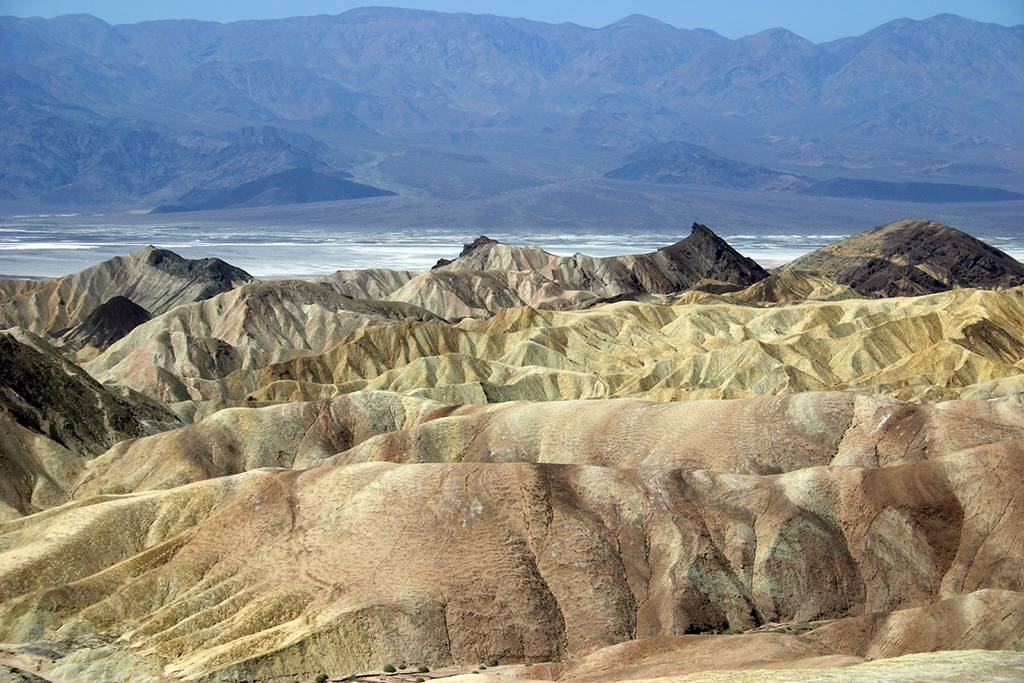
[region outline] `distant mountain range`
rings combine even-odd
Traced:
[[[729,41],[712,31],[678,29],[646,17],[632,16],[600,29],[479,15],[365,7],[338,15],[221,24],[195,21],[168,21],[112,26],[86,14],[45,19],[0,17],[0,199],[62,204],[171,205],[185,194],[230,190],[292,169],[351,176],[353,181],[391,192],[459,198],[589,174],[702,184],[718,180],[689,169],[615,171],[615,159],[653,144],[677,141],[706,148],[701,165],[735,163],[726,175],[748,175],[741,187],[793,189],[841,176],[889,182],[935,182],[947,177],[1013,191],[1024,187],[1020,132],[1024,127],[1024,26],[1005,27],[943,14],[924,21],[896,20],[861,36],[816,45],[782,28]],[[388,164],[393,153],[406,151],[482,156],[490,161],[486,183],[474,183],[477,167],[452,164],[441,189],[425,156],[420,173]]]

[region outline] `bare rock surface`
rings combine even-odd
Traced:
[[[434,270],[483,270],[534,271],[566,289],[590,291],[599,296],[613,296],[631,292],[670,293],[683,291],[706,277],[745,286],[767,277],[768,273],[753,261],[737,252],[706,226],[694,223],[689,236],[653,253],[600,258],[577,254],[571,257],[559,257],[535,247],[515,247],[482,237],[467,246],[457,260],[440,262]]]
[[[322,351],[342,341],[362,326],[373,326],[409,318],[421,320],[436,319],[432,314],[408,304],[355,299],[314,284],[300,281],[278,281],[247,284],[204,301],[178,307],[136,328],[86,365],[88,371],[103,382],[117,382],[146,393],[166,402],[225,397],[231,394],[219,381],[237,370],[250,370],[299,355]]]
[[[74,327],[62,336],[61,344],[70,348],[79,349],[90,346],[97,354],[128,334],[136,327],[152,319],[152,314],[126,297],[118,295],[110,299],[93,309],[81,324]]]
[[[80,498],[103,493],[123,493],[148,489],[169,488],[206,479],[267,467],[300,469],[319,465],[373,436],[404,429],[452,411],[455,407],[388,392],[364,392],[313,403],[293,403],[258,408],[227,408],[191,425],[151,437],[122,441],[105,453],[94,463],[87,463],[74,493]]]
[[[965,683],[969,681],[985,681],[989,683],[1016,683],[1024,672],[1024,654],[1017,652],[976,651],[923,653],[844,666],[828,665],[821,667],[815,665],[816,660],[793,660],[778,662],[772,668],[752,669],[714,669],[660,677],[648,677],[641,671],[630,670],[630,674],[639,674],[641,678],[625,678],[615,668],[604,676],[591,679],[610,682],[623,680],[668,683]],[[444,679],[453,683],[482,683],[481,679],[494,683],[524,680],[529,680],[533,669],[525,669],[525,678],[502,676],[483,677],[462,675]]]
[[[14,327],[0,337],[0,641],[0,676],[34,675],[65,683],[313,680],[317,676],[411,683],[422,665],[432,678],[585,682],[628,680],[750,681],[1019,681],[1024,670],[1024,406],[1024,289],[953,289],[925,296],[877,299],[828,274],[792,269],[743,283],[725,243],[699,225],[690,238],[653,254],[615,259],[561,258],[480,238],[456,260],[420,276],[383,270],[336,274],[322,283],[247,283],[164,310],[114,341],[104,305],[68,339],[64,351],[106,348],[82,369],[30,330]],[[169,268],[193,284],[190,262]],[[939,280],[939,270],[900,263]],[[971,272],[980,257],[947,272]]]
[[[898,296],[917,295],[968,287],[999,289],[1024,285],[1024,265],[1003,252],[958,230],[934,221],[919,219],[906,219],[868,230],[801,257],[784,266],[782,270],[809,270],[828,276],[866,295]]]
[[[450,318],[487,317],[504,309],[525,306],[543,309],[560,310],[578,308],[599,298],[597,294],[575,287],[573,283],[558,283],[533,270],[489,269],[485,270],[453,269],[427,271],[415,277],[399,289],[387,296],[389,300],[407,302],[424,308],[440,316]]]
[[[652,253],[601,258],[579,254],[569,257],[560,257],[533,246],[515,246],[504,244],[484,236],[465,246],[459,257],[453,260],[442,260],[430,271],[418,275],[386,296],[391,300],[413,303],[446,318],[487,317],[507,308],[523,306],[554,310],[575,309],[603,299],[679,293],[707,277],[744,287],[767,277],[768,273],[752,260],[742,256],[705,226],[694,223],[690,237]]]
[[[357,270],[341,270],[326,276],[314,278],[309,281],[353,298],[374,299],[384,299],[400,288],[419,273],[412,271],[402,271],[384,268],[372,268]]]
[[[180,426],[182,422],[165,407],[141,395],[108,390],[74,364],[64,359],[43,340],[20,332],[0,334],[0,518],[12,518],[64,503],[86,462],[124,439],[136,438]]]
[[[768,475],[820,466],[883,467],[915,463],[978,447],[1024,438],[1024,408],[1019,404],[963,400],[937,405],[909,405],[879,396],[849,392],[825,392],[749,399],[662,403],[632,399],[454,406],[389,392],[371,390],[311,403],[291,403],[267,407],[223,409],[189,427],[120,443],[87,464],[75,491],[75,497],[170,487],[262,467],[304,468],[329,465],[380,462],[406,463],[459,462],[586,464],[629,469],[703,469],[747,475]]]
[[[828,646],[833,650],[874,660],[900,656],[908,653],[941,650],[952,651],[982,649],[1024,651],[1024,593],[994,589],[987,589],[944,600],[922,607],[886,613],[875,613],[837,621],[807,634],[806,639]]]
[[[679,400],[776,395],[830,389],[871,390],[905,400],[937,401],[958,398],[1001,398],[1016,400],[1022,390],[1024,351],[1024,289],[1001,291],[958,289],[922,297],[869,300],[837,296],[838,300],[808,301],[779,306],[728,303],[704,294],[669,305],[620,301],[577,311],[542,311],[526,307],[505,310],[487,320],[468,320],[455,325],[433,322],[410,322],[364,327],[322,353],[303,356],[228,378],[225,383],[248,392],[226,396],[238,400],[310,400],[366,389],[394,390],[452,403],[621,397]]]
[[[188,260],[168,251],[150,247],[107,261],[79,273],[48,281],[0,280],[0,328],[19,327],[41,334],[59,335],[71,328],[82,323],[94,308],[116,296],[124,296],[156,316],[179,305],[207,299],[253,279],[249,274],[218,259]]]
[[[809,622],[915,608],[989,589],[1019,593],[1024,585],[1024,555],[1016,543],[1024,516],[1020,479],[1024,472],[1024,449],[1014,439],[919,462],[882,468],[814,467],[770,476],[678,469],[635,470],[596,466],[517,463],[366,463],[296,471],[263,469],[159,491],[89,498],[0,526],[5,543],[0,560],[0,640],[21,643],[114,630],[117,640],[71,653],[59,662],[59,670],[90,680],[167,676],[202,680],[263,679],[323,669],[335,676],[377,670],[390,661],[437,666],[480,662],[493,655],[508,663],[578,656],[630,640],[755,627],[768,622]],[[1016,597],[964,602],[994,644]],[[799,647],[802,657],[830,656],[820,642]],[[912,648],[932,642],[889,634]]]

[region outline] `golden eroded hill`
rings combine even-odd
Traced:
[[[72,680],[270,680],[379,671],[389,662],[434,668],[473,665],[493,656],[503,663],[574,659],[550,677],[584,680],[603,668],[595,652],[633,640],[632,654],[604,650],[619,669],[612,679],[700,670],[666,662],[665,648],[703,653],[704,668],[720,668],[713,652],[733,651],[731,662],[777,666],[831,666],[942,648],[1024,649],[1024,552],[1018,543],[1024,510],[1021,406],[969,401],[916,407],[873,396],[840,392],[790,397],[670,404],[614,400],[455,408],[383,393],[348,397],[321,404],[223,411],[191,427],[127,444],[95,461],[109,474],[133,465],[165,489],[88,496],[89,478],[73,503],[0,525],[0,640],[56,653],[44,672]],[[164,459],[183,452],[193,462],[193,483],[160,480],[159,472],[188,471]],[[709,634],[791,623],[791,627],[740,637]],[[290,459],[297,469],[265,468],[258,453]]]
[[[1024,290],[955,290],[925,297],[864,300],[809,301],[769,307],[732,303],[705,293],[694,297],[700,302],[660,305],[625,302],[599,305],[582,311],[538,311],[530,308],[508,309],[487,320],[464,321],[456,325],[412,322],[361,328],[326,352],[271,365],[257,372],[238,372],[222,380],[224,396],[265,400],[309,400],[364,389],[387,389],[455,403],[635,396],[663,400],[726,398],[836,389],[875,390],[901,399],[1014,398],[1020,391],[1024,341]]]
[[[139,326],[96,358],[85,364],[85,368],[101,382],[117,381],[167,402],[223,397],[225,392],[219,381],[234,371],[255,369],[284,359],[325,350],[345,339],[362,326],[374,326],[396,321],[437,319],[433,314],[405,303],[354,299],[317,285],[300,281],[280,281],[268,283],[250,283],[201,302],[181,306]]]

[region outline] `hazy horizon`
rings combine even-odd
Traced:
[[[813,2],[809,0],[789,0],[767,3],[756,0],[732,0],[720,3],[683,3],[654,0],[586,2],[579,0],[556,3],[529,0],[522,2],[502,0],[483,3],[466,0],[416,0],[372,5],[364,2],[332,2],[328,0],[264,0],[242,4],[223,0],[144,3],[124,3],[113,0],[3,0],[0,4],[0,15],[49,18],[69,14],[90,14],[110,24],[127,24],[166,19],[191,19],[224,23],[247,20],[276,19],[324,14],[335,15],[361,7],[391,7],[453,13],[487,14],[555,24],[570,23],[592,28],[602,28],[635,14],[648,16],[678,28],[712,30],[730,40],[781,26],[815,43],[860,35],[888,22],[903,18],[920,20],[947,13],[982,22],[1011,26],[1024,23],[1024,3],[1013,0],[917,0],[895,3],[872,0],[855,4]]]

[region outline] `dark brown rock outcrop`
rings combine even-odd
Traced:
[[[1006,289],[1024,284],[1024,265],[998,249],[958,230],[934,221],[917,219],[907,219],[874,228],[840,241],[799,258],[784,266],[783,271],[805,270],[819,273],[851,287],[866,296],[913,296],[940,292],[956,288]]]
[[[93,310],[80,325],[73,328],[61,338],[62,343],[79,349],[87,345],[102,350],[124,337],[136,327],[150,320],[152,316],[149,312],[126,297],[120,295],[111,298]]]
[[[10,334],[0,334],[0,519],[34,512],[63,502],[87,459],[97,456],[118,442],[152,434],[181,425],[181,420],[160,404],[127,389],[117,393],[101,385],[77,366],[63,358],[37,338],[40,350],[20,341]]]

